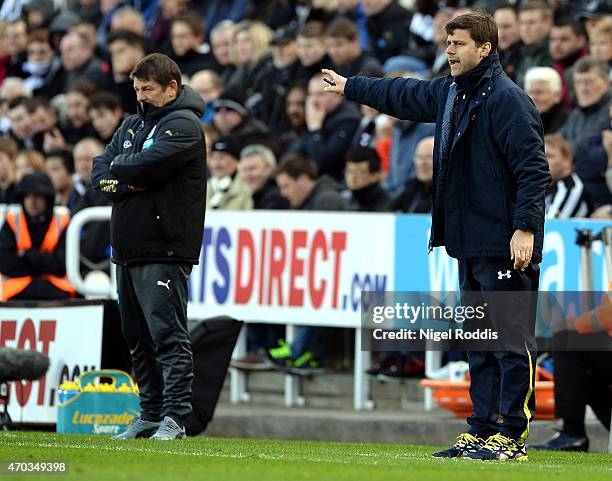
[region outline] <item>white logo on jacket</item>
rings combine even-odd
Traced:
[[[511,278],[511,270],[507,270],[504,274],[501,270],[497,272],[498,276],[499,281],[500,280],[504,278]]]
[[[169,285],[171,281],[169,278],[166,282],[163,282],[160,280],[157,281],[157,285],[160,286],[166,287],[167,290],[170,290],[170,286]]]

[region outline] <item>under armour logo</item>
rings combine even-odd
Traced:
[[[160,280],[157,281],[157,285],[160,286],[166,287],[169,291],[170,289],[169,285],[171,281],[170,279],[165,282],[163,282]]]
[[[498,276],[499,281],[500,280],[504,278],[511,278],[511,270],[507,270],[504,274],[501,270],[497,272]]]

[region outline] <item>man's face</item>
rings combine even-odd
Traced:
[[[216,110],[213,120],[214,124],[222,135],[226,135],[229,134],[242,123],[243,119],[241,115],[237,112],[235,110],[224,107],[221,107]]]
[[[353,191],[366,187],[379,181],[379,177],[378,173],[371,173],[369,167],[369,161],[356,162],[348,160],[345,167],[345,180],[348,188]]]
[[[288,66],[294,62],[298,57],[298,47],[296,41],[294,41],[284,44],[276,44],[272,45],[272,51],[274,66],[280,69]]]
[[[6,28],[7,46],[9,53],[14,57],[27,48],[27,27],[25,21],[16,21],[8,24]]]
[[[250,188],[252,192],[255,192],[262,188],[265,183],[273,172],[273,167],[265,162],[260,155],[251,155],[241,159],[239,166],[240,176]]]
[[[593,58],[607,62],[612,61],[612,39],[604,37],[606,36],[598,35],[600,36],[593,37],[590,41],[590,53]]]
[[[215,85],[211,76],[207,73],[200,73],[193,76],[191,80],[191,86],[200,96],[204,102],[208,102],[217,99],[221,95],[222,91],[222,85]]]
[[[585,46],[585,37],[576,35],[570,26],[553,27],[550,34],[549,48],[552,59],[556,61],[562,61],[580,52]]]
[[[102,139],[106,140],[110,139],[119,125],[122,113],[119,109],[114,111],[108,108],[91,108],[89,111],[90,120],[94,128]]]
[[[289,93],[286,99],[286,113],[291,126],[296,130],[302,129],[305,125],[305,108],[306,92],[301,88],[293,88]]]
[[[351,40],[347,38],[337,37],[326,37],[325,42],[327,53],[330,57],[335,65],[343,66],[348,65],[359,55],[360,51],[359,40],[358,38]]]
[[[115,40],[109,47],[113,72],[115,75],[128,76],[135,66],[137,62],[144,57],[144,52],[137,46],[133,46],[122,40]]]
[[[561,93],[553,91],[548,82],[544,81],[534,81],[526,85],[526,92],[533,101],[538,111],[541,115],[549,111],[550,109],[561,101]]]
[[[236,36],[234,40],[234,45],[238,61],[241,64],[246,64],[252,61],[253,57],[253,44],[250,33],[246,31],[240,31]]]
[[[24,196],[23,201],[24,208],[29,217],[37,217],[41,215],[46,212],[49,208],[48,204],[48,200],[44,196],[37,194],[29,193]]]
[[[57,157],[48,157],[45,162],[45,171],[51,180],[55,191],[61,193],[68,191],[72,186],[72,177],[69,171],[65,167],[61,158]]]
[[[529,46],[538,44],[548,36],[551,28],[551,19],[545,19],[543,12],[539,10],[528,10],[519,13],[519,30],[521,39],[525,45]]]
[[[309,38],[298,36],[297,40],[298,48],[298,57],[302,65],[308,67],[314,65],[322,59],[325,54],[325,45],[322,39],[314,38]]]
[[[186,54],[188,51],[197,49],[201,42],[201,38],[195,35],[189,26],[189,25],[183,22],[173,22],[171,29],[171,40],[172,48],[175,54],[180,57]]]
[[[545,151],[547,158],[552,179],[555,181],[562,179],[566,174],[568,168],[571,164],[571,158],[564,157],[561,152],[559,148],[550,144],[546,143],[545,146]]]
[[[140,35],[144,35],[145,31],[144,26],[144,22],[142,18],[135,14],[125,14],[121,15],[113,15],[111,22],[111,31],[125,30],[130,31],[136,33]]]
[[[308,101],[311,101],[314,107],[318,110],[322,110],[328,113],[333,112],[343,100],[343,97],[338,95],[330,95],[324,92],[322,77],[316,76],[309,81],[308,88]]]
[[[576,94],[578,105],[583,108],[592,106],[598,102],[605,94],[609,87],[609,80],[598,75],[596,70],[592,69],[586,72],[574,72],[574,89]]]
[[[0,182],[5,182],[12,179],[14,175],[15,165],[14,161],[4,152],[0,152]]]
[[[433,161],[434,137],[428,137],[419,142],[415,151],[415,156],[414,160],[416,177],[420,181],[427,184],[431,183],[433,179]]]
[[[513,10],[504,8],[495,12],[494,19],[497,24],[498,30],[498,45],[501,50],[507,50],[520,40],[520,36],[517,15]]]
[[[28,45],[27,50],[27,60],[30,62],[50,62],[53,58],[54,54],[49,43],[43,42],[33,42]]]
[[[281,195],[287,199],[292,207],[297,208],[303,204],[310,192],[307,186],[310,185],[308,177],[303,174],[296,179],[294,179],[285,173],[281,173],[276,176],[276,181],[281,194]]]
[[[232,31],[228,29],[226,30],[222,30],[217,32],[211,36],[211,43],[213,54],[219,64],[223,66],[226,66],[230,64],[230,48],[232,36]]]
[[[144,109],[144,104],[150,104],[156,107],[161,107],[174,100],[178,93],[178,83],[173,79],[168,86],[163,87],[153,79],[143,80],[134,77],[133,83],[136,94],[137,100]]]
[[[30,138],[33,133],[33,126],[32,117],[29,113],[24,105],[20,105],[8,111],[8,117],[10,121],[12,131],[18,139],[22,140]]]
[[[473,39],[472,39],[468,30],[456,29],[453,33],[448,35],[447,42],[447,50],[448,60],[451,70],[451,76],[456,77],[465,74],[477,66],[486,55],[482,55],[486,51],[484,46],[491,45],[487,43],[482,46],[478,47]]]
[[[34,132],[37,133],[49,132],[52,128],[56,126],[57,122],[57,117],[55,113],[51,110],[49,110],[41,106],[38,106],[32,115],[33,127]]]
[[[67,113],[74,127],[80,128],[86,124],[89,120],[88,110],[89,100],[85,96],[78,92],[69,92],[66,97],[67,105]]]
[[[91,178],[93,162],[93,158],[99,155],[104,151],[92,142],[87,142],[85,143],[80,143],[76,145],[73,151],[75,166],[75,171],[79,176],[83,182],[88,183]]]
[[[228,153],[220,151],[212,151],[208,161],[208,165],[211,175],[220,179],[224,177],[233,175],[236,171],[238,166],[238,160]]]
[[[71,71],[80,67],[91,58],[92,53],[90,48],[87,47],[77,34],[68,34],[63,37],[60,43],[60,49],[62,64],[66,71]]]

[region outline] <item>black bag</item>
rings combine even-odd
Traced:
[[[220,316],[202,321],[190,331],[193,354],[194,374],[191,403],[193,412],[184,420],[187,435],[197,435],[204,431],[212,419],[230,362],[231,356],[243,323],[227,316]]]

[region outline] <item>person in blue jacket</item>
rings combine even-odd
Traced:
[[[506,306],[517,292],[537,293],[544,231],[544,197],[551,180],[544,149],[542,124],[533,102],[503,71],[496,51],[498,39],[497,27],[491,16],[483,12],[472,12],[457,17],[446,24],[448,60],[452,75],[427,81],[403,78],[379,79],[360,77],[343,78],[331,70],[322,70],[330,79],[324,90],[370,106],[394,117],[420,122],[435,122],[432,228],[429,247],[445,246],[447,253],[459,261],[459,282],[463,300],[467,293],[478,293],[484,300],[492,298],[491,292],[502,291],[502,306],[486,307],[488,328],[512,334],[512,343],[501,338],[497,349],[473,347],[468,352],[471,379],[470,394],[474,408],[467,420],[469,429],[448,449],[434,453],[434,457],[465,457],[484,460],[527,460],[525,441],[534,412],[535,328],[535,303],[531,294],[527,303],[514,302],[512,309]]]

